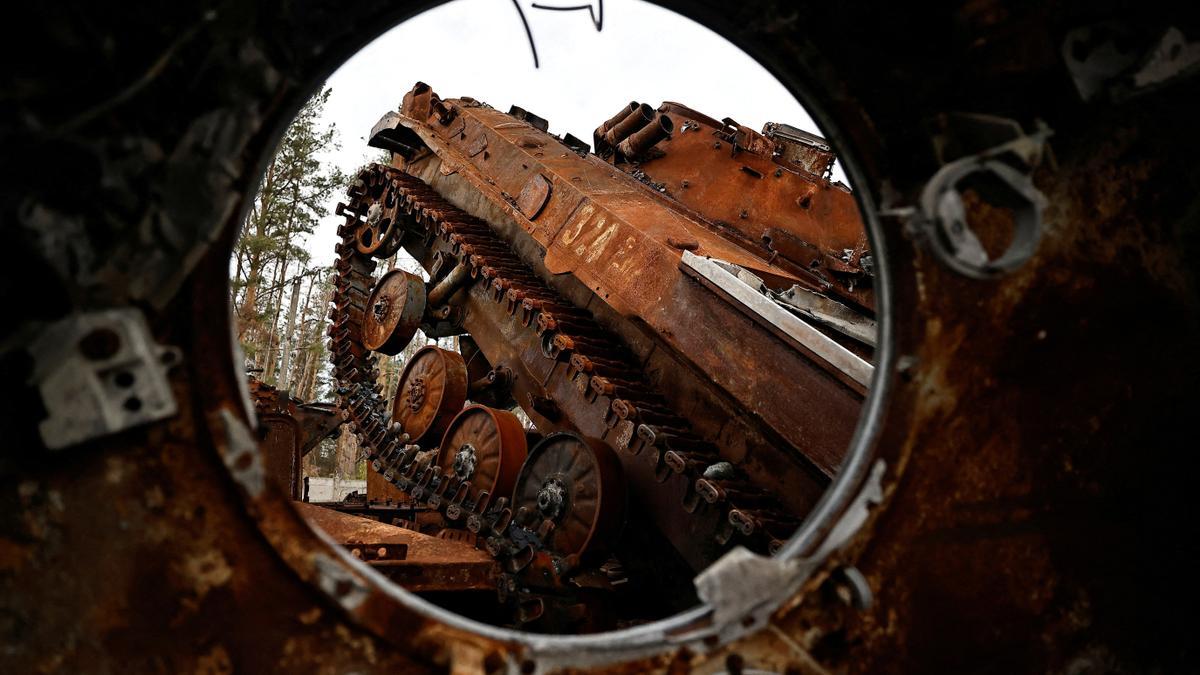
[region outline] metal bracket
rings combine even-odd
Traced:
[[[142,313],[138,309],[126,308],[75,314],[45,327],[28,347],[35,364],[28,384],[37,386],[48,415],[39,425],[40,436],[48,449],[59,449],[174,415],[178,409],[167,378],[167,369],[179,362],[182,353],[177,348],[159,346],[154,342]]]
[[[710,259],[713,263],[771,300],[796,314],[818,322],[873,348],[876,346],[878,329],[876,322],[836,301],[798,285],[794,285],[789,289],[778,291],[768,288],[762,279],[737,265],[715,259]]]
[[[865,393],[874,371],[874,366],[825,335],[760,292],[761,280],[735,266],[732,271],[725,267],[728,263],[696,255],[686,250],[681,255],[681,270],[698,279],[763,326],[795,346],[804,354],[854,390]]]
[[[1103,99],[1120,102],[1200,73],[1200,42],[1189,40],[1182,30],[1174,26],[1141,27],[1109,21],[1079,27],[1067,32],[1061,47],[1062,57],[1082,99],[1088,101]]]
[[[1011,139],[986,149],[948,162],[931,177],[922,191],[918,208],[910,213],[910,230],[925,243],[940,262],[964,276],[979,279],[993,278],[1014,270],[1026,263],[1036,251],[1042,232],[1041,213],[1045,206],[1045,197],[1033,185],[1030,172],[1040,161],[1045,141],[1053,133],[1043,124],[1032,134],[1026,136],[1015,122],[1001,118],[982,116],[960,116],[991,138],[998,133],[1008,135]],[[991,206],[1010,209],[1014,217],[1014,231],[1008,248],[996,258],[991,258],[969,223],[961,189],[968,181]]]

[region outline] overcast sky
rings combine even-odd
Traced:
[[[541,68],[535,69],[525,30],[512,0],[454,0],[395,27],[348,60],[327,82],[333,91],[325,110],[325,120],[338,126],[341,148],[329,157],[347,172],[355,169],[379,152],[366,146],[368,132],[385,112],[397,109],[404,93],[418,80],[426,82],[443,98],[470,96],[505,112],[513,103],[549,120],[551,133],[570,133],[590,143],[592,130],[631,100],[657,105],[666,100],[679,102],[717,119],[728,117],[757,130],[767,121],[786,122],[817,133],[816,126],[792,95],[760,65],[725,39],[689,19],[640,0],[608,0],[604,3],[603,28],[598,32],[587,11],[548,11],[531,7],[535,4],[567,6],[583,4],[582,0],[518,0],[533,33]],[[317,265],[331,264],[339,217],[333,216],[331,210],[307,244]],[[834,177],[844,181],[838,166]]]

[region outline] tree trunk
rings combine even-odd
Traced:
[[[286,257],[280,265],[275,285],[278,290],[277,298],[273,303],[273,310],[270,322],[264,328],[266,344],[266,355],[264,379],[274,385],[275,381],[277,354],[276,349],[278,333],[277,327],[282,308],[282,286],[287,267]]]
[[[240,341],[244,337],[247,329],[256,323],[256,311],[258,283],[265,263],[261,251],[255,251],[248,259],[247,282],[239,315],[242,319],[238,335]],[[254,225],[255,235],[260,238],[265,236],[267,225],[269,209],[274,199],[277,160],[273,159],[269,167],[259,194],[260,202]]]
[[[307,354],[310,343],[309,331],[304,328],[316,280],[310,279],[303,306],[300,311],[301,326],[300,335],[293,342],[290,338],[291,328],[289,328],[289,348],[296,350],[298,355],[302,353]],[[290,375],[284,375],[291,381],[299,385],[307,359],[296,358],[295,372]],[[299,291],[300,278],[298,275],[294,289],[294,294]],[[292,314],[295,314],[295,306],[293,301]]]
[[[335,475],[340,478],[354,477],[359,448],[356,436],[350,432],[349,425],[343,425],[337,442],[336,463]]]
[[[297,351],[299,358],[297,360],[297,374],[295,378],[294,394],[302,400],[307,401],[311,401],[312,399],[308,392],[308,376],[309,364],[312,359],[311,350],[304,346],[306,343],[297,343]]]
[[[296,315],[298,307],[301,279],[298,275],[293,282],[286,325],[280,341],[280,356],[281,360],[280,371],[280,378],[278,388],[282,390],[288,390],[291,377],[291,350],[294,338]]]

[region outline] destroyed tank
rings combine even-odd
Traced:
[[[471,98],[443,99],[420,82],[371,131],[370,145],[391,152],[391,163],[370,165],[356,176],[342,205],[329,336],[340,402],[370,462],[372,481],[420,514],[413,521],[486,551],[499,563],[495,587],[514,624],[545,630],[597,630],[657,617],[696,602],[690,578],[737,546],[766,555],[777,551],[824,494],[849,444],[872,371],[875,302],[870,250],[852,193],[831,177],[835,156],[824,139],[786,124],[768,123],[760,133],[727,118],[720,121],[676,103],[630,103],[596,128],[591,143],[550,133],[547,121],[515,105],[507,114]],[[428,337],[456,336],[457,351],[427,346],[408,360],[395,393],[380,390],[377,354],[398,355],[420,329]],[[395,269],[376,277],[376,266],[402,249],[420,264],[425,276]]]

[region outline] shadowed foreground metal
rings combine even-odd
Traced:
[[[775,557],[728,553],[696,579],[701,608],[616,634],[537,636],[473,624],[399,591],[346,547],[309,527],[281,485],[269,480],[252,404],[228,328],[228,255],[242,206],[279,131],[316,83],[360,44],[419,9],[421,3],[150,7],[126,16],[92,6],[18,7],[7,43],[59,57],[10,59],[6,69],[1,213],[11,252],[0,293],[8,318],[0,332],[4,446],[0,466],[0,668],[7,672],[527,672],[569,669],[588,672],[1175,671],[1193,667],[1190,626],[1171,609],[1191,606],[1195,523],[1190,520],[1189,413],[1197,407],[1197,153],[1196,18],[1156,6],[972,3],[928,8],[749,2],[666,4],[711,26],[754,55],[800,96],[845,164],[868,234],[867,246],[834,260],[771,231],[763,250],[826,265],[831,286],[869,249],[880,332],[862,418],[828,487]],[[646,156],[665,132],[686,139],[682,120],[656,118],[612,144],[614,156],[652,165],[681,186],[686,168]],[[88,420],[85,440],[47,437],[38,423],[66,415]],[[518,210],[555,207],[537,181],[511,195]],[[726,278],[697,261],[688,280],[711,294]],[[706,240],[674,239],[679,261],[701,258]],[[764,424],[786,428],[791,410],[765,413]],[[611,296],[635,304],[639,298],[614,286]],[[53,336],[76,336],[74,352]],[[853,296],[849,283],[825,292]]]

